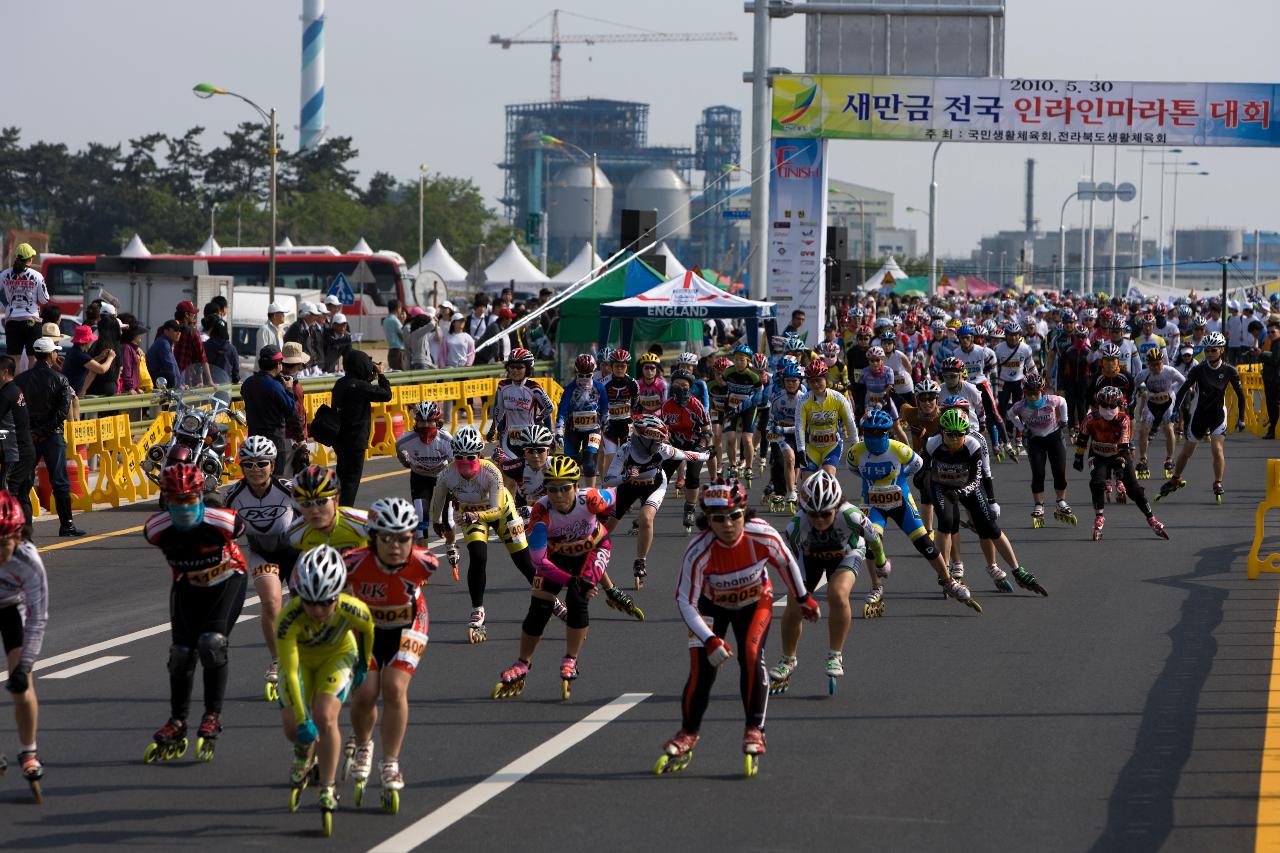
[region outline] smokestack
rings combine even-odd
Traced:
[[[1026,164],[1025,216],[1025,233],[1030,234],[1035,232],[1037,223],[1034,217],[1034,182],[1035,160],[1028,157]]]
[[[324,0],[303,0],[302,66],[301,71],[300,150],[310,150],[318,144],[324,132]]]

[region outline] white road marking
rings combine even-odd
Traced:
[[[44,679],[66,679],[87,672],[127,659],[127,656],[103,656],[55,673],[43,676]]]
[[[513,761],[483,781],[466,790],[432,812],[372,849],[369,853],[399,853],[413,850],[477,809],[550,761],[574,746],[653,694],[647,693],[627,693],[599,708],[542,744]]]
[[[785,594],[773,603],[773,608],[785,607],[787,601],[787,597]],[[811,592],[811,594],[820,591],[827,583],[827,579],[825,575],[823,577]]]

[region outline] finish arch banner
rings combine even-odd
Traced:
[[[811,346],[822,340],[822,329],[825,322],[825,272],[827,205],[826,141],[822,139],[785,139],[773,138],[769,179],[769,215],[766,295],[775,305],[780,324],[788,324],[795,309],[806,312],[801,335]]]
[[[1280,146],[1280,85],[1244,83],[1136,82],[1007,78],[784,75],[773,78],[772,130],[775,137],[932,141],[984,143],[1107,144],[1116,145],[1266,147]]]

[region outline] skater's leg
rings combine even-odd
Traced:
[[[265,571],[255,575],[253,584],[261,603],[261,612],[260,625],[271,660],[275,662],[278,658],[276,643],[276,622],[282,605],[282,588],[278,565],[268,564],[262,567]]]
[[[532,591],[529,608],[521,627],[521,631],[519,659],[527,662],[531,661],[547,624],[553,613],[555,593],[559,589],[558,585],[550,583],[544,578],[537,578]]]
[[[393,666],[382,672],[381,691],[384,712],[381,725],[382,747],[384,759],[398,759],[407,728],[409,713],[407,690],[412,677],[411,673]],[[370,739],[372,734],[372,725],[366,734],[356,733],[357,741],[362,743]],[[366,683],[375,674],[371,672],[366,679]]]
[[[827,597],[828,609],[829,651],[842,651],[852,621],[852,611],[849,600],[857,575],[851,570],[844,569],[828,575],[829,580]],[[873,574],[875,569],[869,569]]]
[[[717,669],[709,662],[703,645],[694,640],[690,648],[690,671],[682,695],[682,730],[695,735],[698,732],[710,698],[710,693],[715,681]],[[727,631],[728,625],[727,621],[712,627],[717,636],[722,637]]]
[[[1067,451],[1060,429],[1036,443],[1041,443],[1047,456],[1048,465],[1052,476],[1054,490],[1059,499],[1065,499],[1068,482],[1066,473],[1067,459]]]
[[[1125,486],[1129,497],[1147,518],[1151,518],[1153,514],[1150,504],[1146,496],[1145,491],[1136,479],[1132,462],[1127,456],[1119,456],[1114,463],[1118,478]]]
[[[378,716],[377,707],[378,696],[382,689],[384,669],[370,670],[359,688],[351,696],[351,721],[357,743],[365,743],[371,740]],[[384,752],[386,737],[386,718],[383,722],[384,736]]]
[[[1029,435],[1027,441],[1028,459],[1031,472],[1031,489],[1033,500],[1037,503],[1042,503],[1045,481],[1045,470],[1047,458],[1050,452],[1049,447],[1050,442],[1043,438]],[[1061,441],[1055,434],[1055,439],[1060,447]]]
[[[636,553],[637,558],[646,558],[653,541],[653,524],[657,509],[646,502],[640,509],[638,516],[638,523]]]
[[[765,646],[772,617],[772,603],[770,599],[762,599],[754,609],[746,608],[733,614],[734,634],[738,644],[737,654],[739,659],[741,696],[747,725],[763,728],[769,692],[769,681],[765,658]]]
[[[213,593],[216,597],[211,602],[197,640],[197,650],[203,673],[204,703],[206,712],[221,713],[229,675],[229,636],[237,621],[243,605],[247,583],[244,574],[234,574],[231,578],[214,588]]]
[[[321,784],[332,785],[336,777],[337,768],[342,749],[342,742],[339,721],[342,703],[338,696],[328,693],[318,692],[312,704],[312,717],[318,731],[317,752]]]
[[[1225,470],[1225,457],[1224,444],[1225,436],[1221,435],[1213,435],[1211,439],[1211,446],[1214,476],[1214,481],[1219,482],[1223,481]]]
[[[589,626],[589,613],[588,600],[597,594],[595,589],[584,595],[577,583],[570,583],[566,590],[566,655],[577,658],[587,638]]]
[[[28,673],[29,681],[28,688],[22,693],[12,694],[16,721],[20,744],[25,748],[36,744],[38,723],[38,703],[36,693],[34,676]],[[21,659],[22,646],[10,650],[7,656],[10,673],[18,666]]]
[[[793,596],[788,596],[782,618],[781,635],[782,639],[781,643],[783,656],[795,658],[802,631],[802,617],[799,606],[795,602]]]
[[[1094,456],[1090,461],[1090,476],[1089,485],[1094,508],[1096,513],[1103,512],[1105,505],[1104,495],[1105,485],[1110,469],[1101,457]]]
[[[472,537],[468,533],[466,547],[469,557],[467,573],[467,585],[472,607],[477,608],[483,606],[485,592],[487,584],[486,568],[487,564],[487,543],[483,541],[472,541]]]
[[[171,589],[170,602],[171,606],[172,638],[168,662],[170,689],[171,718],[186,719],[189,711],[190,699],[194,684],[194,674],[199,659],[197,648],[199,623],[191,615],[195,602],[193,588],[175,584]]]

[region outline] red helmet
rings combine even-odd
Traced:
[[[700,504],[703,511],[744,508],[747,506],[747,495],[740,482],[735,476],[728,479],[720,478],[703,488],[700,497]]]
[[[825,362],[820,359],[815,359],[806,367],[805,372],[806,377],[810,379],[821,378],[827,377],[829,369]]]
[[[1124,404],[1124,396],[1122,391],[1118,388],[1114,386],[1104,386],[1095,394],[1095,399],[1099,406],[1117,408]]]
[[[626,349],[618,348],[612,351],[609,360],[610,363],[618,363],[627,364],[631,359],[631,354]]]
[[[12,537],[20,533],[26,523],[22,508],[15,496],[8,491],[0,491],[0,537],[7,538]]]
[[[752,359],[757,370],[765,370],[768,366],[768,357],[762,352],[757,352]]]
[[[595,359],[592,355],[583,353],[575,359],[575,371],[579,374],[593,374],[597,367],[597,363]]]
[[[724,371],[732,367],[732,362],[727,356],[719,356],[712,363],[713,369],[717,371]]]
[[[159,484],[162,494],[169,497],[193,495],[201,495],[203,491],[205,476],[194,464],[180,463],[167,467],[162,471]]]
[[[527,371],[532,369],[535,360],[533,354],[528,350],[522,347],[517,347],[512,350],[508,356],[505,363],[507,367],[514,366],[524,366]]]

